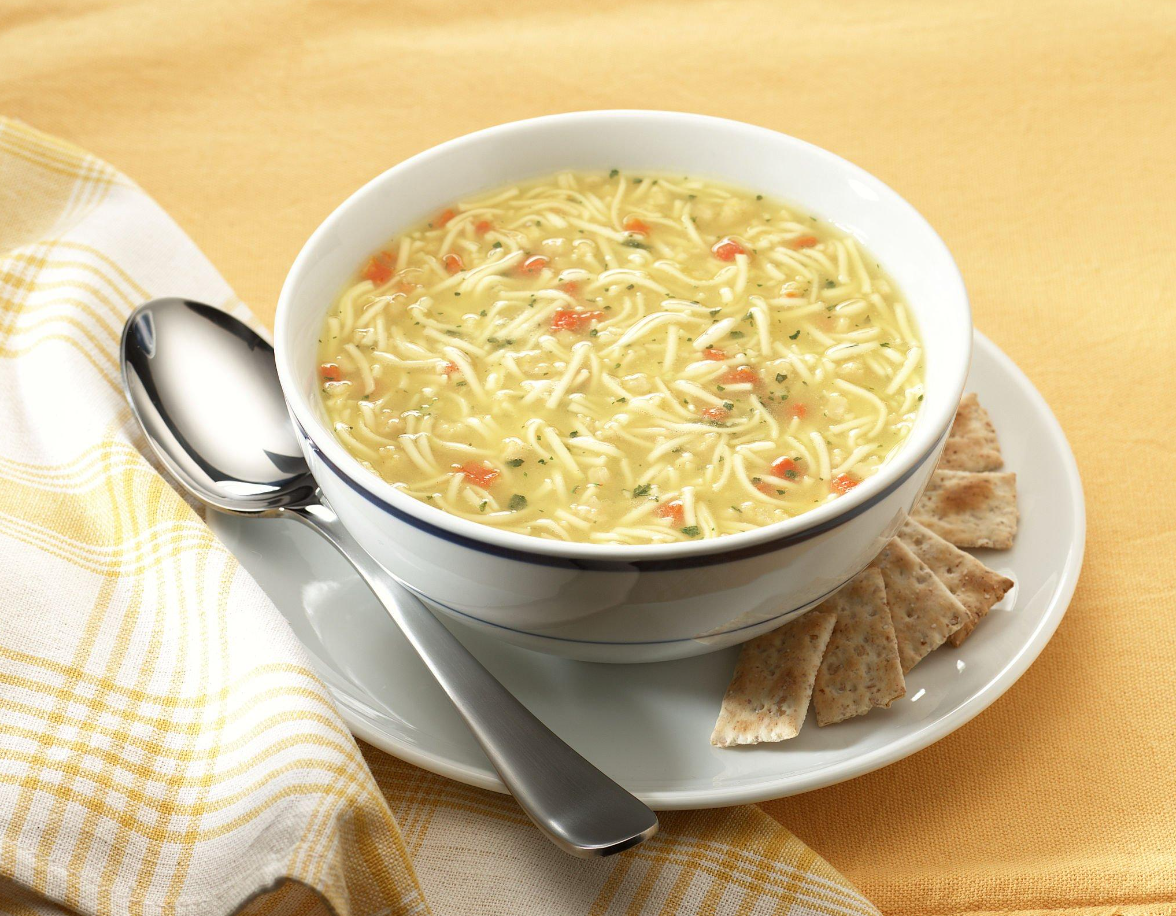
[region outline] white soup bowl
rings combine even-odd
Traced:
[[[275,345],[280,380],[307,459],[323,493],[352,534],[385,568],[436,610],[525,647],[590,661],[645,662],[700,654],[752,638],[802,613],[846,583],[869,562],[899,526],[922,491],[938,459],[968,372],[972,340],[970,309],[961,276],[946,246],[922,216],[884,183],[832,153],[772,130],[712,117],[656,111],[594,111],[551,116],[497,126],[440,145],[389,169],[353,194],[326,219],[302,248],[283,286],[277,310]],[[792,519],[731,536],[665,545],[617,546],[562,542],[506,532],[447,514],[398,490],[362,466],[333,436],[320,403],[316,348],[328,309],[366,256],[409,226],[463,197],[501,185],[568,169],[599,170],[615,167],[719,179],[799,205],[853,236],[899,284],[924,341],[926,396],[907,441],[889,463],[846,495]]]

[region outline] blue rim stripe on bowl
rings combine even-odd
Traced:
[[[870,498],[847,512],[806,529],[761,544],[678,559],[615,561],[564,558],[491,544],[446,529],[397,508],[347,474],[326,455],[311,438],[291,411],[293,421],[317,459],[367,501],[389,515],[425,533],[462,547],[503,558],[531,564],[589,571],[670,571],[691,569],[746,559],[773,552],[814,538],[860,515],[896,490],[921,468],[947,437],[947,431],[904,473]]]

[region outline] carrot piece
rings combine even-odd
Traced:
[[[673,527],[680,527],[684,521],[684,506],[681,501],[676,500],[659,505],[655,514],[662,518],[669,518]]]
[[[774,461],[770,467],[771,473],[776,477],[792,479],[799,475],[799,465],[794,459],[782,456]]]
[[[392,277],[395,258],[394,254],[384,251],[378,253],[369,260],[362,272],[363,278],[378,286],[388,282]]]
[[[460,371],[458,365],[450,361],[446,361],[442,367],[442,372],[446,375],[452,375]]]
[[[770,496],[780,495],[776,492],[778,488],[767,481],[761,480],[753,484],[760,493]]]
[[[330,362],[324,362],[319,367],[319,373],[321,378],[325,381],[337,381],[341,379],[341,372],[340,368],[336,363]]]
[[[819,240],[814,235],[803,235],[792,241],[789,246],[795,249],[800,249],[814,247],[819,244]]]
[[[598,310],[584,311],[559,310],[553,314],[550,325],[552,330],[562,330],[581,331],[594,321],[599,321],[604,317],[603,312]]]
[[[457,468],[458,473],[462,474],[466,479],[484,489],[489,487],[500,475],[500,470],[475,462],[468,462]]]
[[[438,227],[443,227],[456,216],[455,212],[450,208],[446,208],[434,219],[434,225]]]
[[[572,296],[577,296],[579,292],[579,285],[577,281],[568,281],[560,284],[559,289],[564,292]]]
[[[724,384],[733,384],[744,383],[757,384],[761,381],[758,374],[752,367],[744,365],[727,370],[721,377],[720,381]]]
[[[723,361],[728,357],[722,349],[714,348],[708,348],[703,350],[703,358],[707,360],[718,361]]]
[[[644,236],[648,236],[650,232],[649,226],[642,220],[633,216],[631,216],[623,221],[623,229],[627,232]]]
[[[797,470],[797,465],[796,461],[788,457],[780,457],[771,464],[771,471],[774,476],[781,477],[786,477],[791,472],[794,477]]]
[[[518,271],[525,275],[537,275],[548,265],[549,261],[547,257],[540,255],[532,255],[524,260],[519,266]]]
[[[747,254],[747,249],[741,242],[731,237],[726,237],[715,243],[711,250],[713,255],[720,260],[725,261],[734,261],[737,255],[742,254]]]
[[[482,236],[489,232],[493,227],[492,221],[487,220],[481,220],[475,223],[474,228],[477,235]]]
[[[398,291],[405,293],[409,293],[415,290],[419,287],[419,284],[406,280],[402,280],[398,285]]]
[[[857,478],[845,473],[835,476],[831,482],[831,489],[839,495],[843,495],[851,489],[857,486],[860,482]]]
[[[719,406],[712,406],[702,410],[701,415],[706,421],[717,424],[725,421],[729,417],[730,412],[727,408]]]
[[[443,262],[446,269],[452,275],[464,270],[464,264],[461,257],[454,253],[449,253],[444,256]]]

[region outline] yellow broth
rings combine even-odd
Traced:
[[[565,173],[496,190],[459,203],[405,232],[367,260],[329,312],[320,345],[323,408],[338,438],[364,465],[403,492],[462,518],[533,536],[600,543],[659,543],[722,536],[787,519],[839,497],[890,460],[910,431],[922,398],[922,351],[912,318],[893,282],[852,239],[797,207],[712,181],[614,170],[608,173]]]

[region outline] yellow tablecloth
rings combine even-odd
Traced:
[[[1176,515],[1171,432],[1176,426],[1176,348],[1171,327],[1176,276],[1176,4],[1148,2],[937,4],[909,2],[737,2],[364,4],[357,2],[9,3],[0,6],[0,110],[74,141],[134,176],[185,228],[244,300],[267,320],[285,270],[309,231],[349,192],[385,167],[441,140],[504,120],[578,108],[651,107],[715,113],[777,128],[836,151],[885,179],[928,216],[955,252],[973,297],[977,325],[1017,361],[1053,406],[1074,447],[1087,489],[1089,526],[1086,566],[1073,605],[1051,645],[1020,683],[971,725],[910,759],[844,785],[762,806],[840,869],[886,912],[913,914],[1005,912],[1171,912],[1176,906],[1176,588]]]

